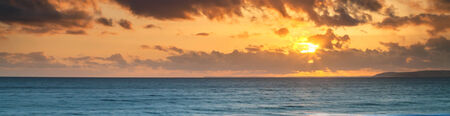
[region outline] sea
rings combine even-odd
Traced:
[[[343,116],[450,116],[450,78],[373,78],[369,77],[351,78],[246,78],[123,78],[59,78],[53,77],[49,78],[39,77],[0,77],[0,116],[18,115],[37,116],[41,115],[45,116],[86,115],[102,116],[119,115],[132,116],[136,115],[163,116],[185,116],[196,115],[203,116],[227,115],[250,116]]]

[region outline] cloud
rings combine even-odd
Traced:
[[[260,8],[265,7],[263,8],[268,8],[273,9],[279,13],[284,17],[290,17],[290,16],[287,12],[287,8],[285,6],[285,2],[281,0],[256,0],[252,1],[248,1],[257,7]]]
[[[346,3],[350,3],[355,4],[359,7],[367,10],[373,11],[377,11],[381,9],[383,7],[381,3],[377,0],[341,0],[340,2]]]
[[[184,53],[184,50],[176,47],[170,47],[169,49],[173,51],[181,54],[182,53]]]
[[[122,19],[118,22],[120,26],[126,29],[132,29],[131,24],[131,22],[127,20],[123,19]]]
[[[270,52],[257,52],[253,53],[236,50],[230,53],[224,53],[216,51],[213,51],[209,53],[203,52],[190,52],[183,54],[172,56],[167,57],[167,61],[163,62],[158,62],[159,66],[160,67],[165,69],[174,70],[203,71],[224,71],[229,70],[240,71],[265,71],[271,73],[289,73],[295,70],[313,70],[313,67],[309,67],[306,61],[302,61],[301,59],[305,59],[304,56],[297,54],[291,54],[287,55],[282,53]]]
[[[60,30],[60,28],[50,27],[23,27],[19,30],[22,32],[31,33],[48,33],[56,30]]]
[[[152,28],[157,28],[161,29],[161,27],[153,24],[149,24],[144,27],[145,28],[149,29]]]
[[[109,57],[103,59],[105,60],[110,61],[111,61],[115,63],[120,67],[122,67],[122,68],[127,66],[128,65],[127,61],[123,58],[121,54],[114,54]]]
[[[431,6],[426,10],[433,11],[446,13],[450,12],[450,1],[448,0],[428,0],[431,2]]]
[[[366,12],[377,12],[384,6],[377,0],[344,0],[332,1],[310,0],[283,0],[285,4],[288,8],[292,9],[297,12],[302,12],[307,14],[309,19],[319,26],[325,25],[328,26],[355,26],[366,23],[372,19],[371,15]],[[277,9],[277,11],[285,11],[287,10]]]
[[[181,54],[184,53],[184,50],[173,46],[168,47],[164,47],[159,45],[155,45],[153,48],[156,50],[162,51],[165,52],[173,52]]]
[[[368,49],[364,51],[355,49],[351,49],[342,51],[333,51],[327,52],[320,56],[321,58],[321,63],[325,64],[329,67],[333,67],[333,69],[337,69],[346,70],[368,68],[377,69],[387,71],[391,70],[412,69],[439,68],[450,69],[450,63],[448,60],[450,57],[450,52],[445,50],[445,49],[449,47],[442,47],[450,45],[450,41],[445,38],[441,37],[442,38],[431,38],[425,43],[419,43],[407,46],[401,46],[397,43],[381,43],[389,49],[386,51],[376,50],[372,50]],[[442,42],[442,44],[434,44],[437,42]]]
[[[108,68],[112,67],[125,68],[129,67],[129,63],[125,60],[121,54],[114,54],[108,57],[94,57],[90,56],[72,57],[65,58],[63,59],[72,63],[71,67],[75,67],[84,68],[82,67],[91,68]]]
[[[365,11],[372,12],[377,12],[384,6],[377,0],[339,0],[335,2],[331,1],[315,0],[186,0],[182,1],[172,0],[152,0],[148,1],[142,0],[114,0],[120,5],[125,8],[130,10],[133,14],[162,20],[191,19],[196,16],[205,16],[210,19],[217,19],[219,20],[228,17],[239,17],[244,16],[242,12],[250,7],[265,11],[267,9],[278,12],[282,17],[295,19],[299,18],[287,12],[290,10],[297,14],[306,14],[309,19],[318,25],[339,26],[355,26],[371,20],[371,16]]]
[[[328,50],[320,49],[314,55],[308,54],[302,54],[297,52],[291,51],[287,53],[279,51],[267,49],[263,49],[264,46],[250,46],[244,51],[235,50],[229,53],[215,51],[209,52],[196,51],[184,52],[184,53],[167,57],[166,60],[160,61],[145,59],[136,59],[135,62],[138,65],[142,65],[172,70],[205,71],[238,71],[242,70],[251,71],[262,71],[268,73],[290,73],[320,70],[348,70],[371,69],[387,71],[397,70],[412,69],[437,68],[444,69],[450,69],[450,51],[447,50],[450,45],[450,40],[441,37],[439,38],[431,38],[425,43],[419,43],[408,46],[401,46],[396,43],[381,43],[389,49],[387,51],[370,49],[362,50],[349,48],[337,50]],[[307,62],[311,60],[315,62]]]
[[[100,17],[102,18],[99,18],[95,21],[98,23],[102,24],[106,26],[113,26],[113,22],[112,19],[108,19],[104,17]]]
[[[209,52],[199,51],[188,51],[173,46],[165,47],[157,45],[153,49],[176,54],[172,54],[164,59],[155,60],[149,59],[143,59],[136,57],[129,57],[132,59],[127,61],[121,54],[115,54],[105,57],[83,56],[63,58],[64,64],[58,61],[51,56],[45,56],[42,52],[24,53],[16,53],[0,52],[0,68],[52,68],[59,69],[63,68],[90,69],[132,69],[138,67],[147,67],[153,69],[158,69],[184,71],[200,71],[204,72],[215,71],[237,71],[252,72],[262,74],[289,74],[301,72],[312,72],[320,70],[339,71],[369,69],[383,71],[392,71],[430,69],[450,69],[450,52],[449,50],[450,42],[446,37],[429,38],[425,43],[418,43],[406,46],[402,46],[397,43],[380,43],[387,48],[387,50],[371,49],[367,49],[363,50],[350,48],[336,49],[319,49],[313,54],[305,54],[299,53],[289,48],[270,48],[260,45],[251,45],[243,50],[235,50],[231,52],[225,52],[213,51]]]
[[[450,41],[448,40],[444,37],[440,37],[436,38],[432,38],[427,41],[425,45],[426,46],[430,49],[436,51],[446,52],[450,52]]]
[[[258,52],[263,50],[264,46],[262,45],[250,45],[244,49],[247,50],[249,52]]]
[[[312,36],[309,37],[308,40],[310,42],[317,44],[322,48],[329,49],[339,49],[343,47],[343,45],[344,45],[349,42],[350,38],[348,35],[340,36],[335,35],[332,29],[328,29],[326,33],[324,34],[320,34]]]
[[[197,36],[209,36],[211,34],[208,33],[203,32],[195,34]]]
[[[361,0],[339,0],[335,2],[331,1],[313,0],[282,0],[278,1],[264,0],[259,0],[251,1],[247,1],[254,4],[257,7],[261,9],[265,8],[272,9],[280,14],[284,17],[290,18],[292,16],[286,11],[291,10],[299,14],[306,14],[308,19],[314,22],[319,26],[325,25],[330,26],[354,26],[365,23],[371,20],[371,15],[370,15],[364,11],[368,10],[372,12],[377,11],[382,8],[382,4],[376,0],[369,0],[365,1]]]
[[[165,52],[168,52],[168,50],[159,45],[155,45],[154,48],[154,49]]]
[[[236,50],[227,53],[216,51],[207,52],[201,51],[183,51],[168,57],[164,60],[136,59],[131,63],[140,66],[146,66],[158,69],[194,71],[250,71],[277,74],[287,74],[299,72],[308,72],[320,70],[328,70],[332,71],[345,70],[355,70],[370,69],[384,71],[411,70],[430,69],[450,69],[450,47],[450,40],[444,37],[432,38],[428,39],[425,43],[418,43],[406,46],[402,46],[397,43],[386,43],[382,42],[381,45],[385,46],[388,50],[372,49],[367,49],[363,50],[345,47],[345,45],[351,38],[347,35],[340,36],[333,33],[333,30],[329,29],[323,34],[311,35],[307,41],[321,46],[315,53],[309,54],[303,54],[296,51],[290,47],[274,48],[267,48],[262,45],[251,45],[246,47],[244,51]],[[155,46],[154,49],[166,52],[176,51],[175,50],[160,46]]]
[[[145,49],[150,49],[150,46],[146,45],[141,45],[140,48]]]
[[[61,68],[67,66],[63,64],[56,61],[54,57],[45,56],[42,52],[21,53],[20,53],[19,53],[0,52],[0,68]]]
[[[48,0],[5,0],[0,2],[0,22],[10,25],[21,25],[27,28],[32,28],[35,30],[42,30],[39,32],[48,32],[54,30],[59,30],[65,28],[83,28],[89,26],[91,18],[91,13],[84,9],[80,6],[94,5],[90,1],[86,1],[70,0],[57,2]],[[58,6],[64,4],[68,4],[73,3],[70,7],[64,7]],[[50,30],[48,31],[41,31],[43,30]],[[41,27],[43,29],[37,29]]]
[[[368,22],[370,19],[371,21],[371,16],[367,14],[364,14],[360,16],[356,15],[358,14],[359,13],[349,13],[345,8],[341,7],[337,9],[333,12],[336,12],[336,15],[328,16],[330,15],[313,15],[312,21],[313,20],[319,25],[338,26],[354,26]],[[359,16],[357,17],[352,17],[352,15],[355,15]],[[326,14],[328,14],[327,12]]]
[[[87,33],[83,30],[68,30],[67,29],[66,34],[80,35],[83,35]]]
[[[52,56],[47,56],[42,52],[20,53],[0,52],[0,68],[23,68],[21,69],[28,68],[55,68],[59,69],[64,68],[108,68],[113,67],[122,68],[126,68],[130,64],[119,54],[114,54],[108,57],[96,57],[88,56],[74,57],[70,57],[64,58],[58,61]]]
[[[286,36],[289,32],[290,31],[286,28],[281,28],[279,29],[274,31],[274,33],[280,36]]]
[[[420,15],[403,16],[405,17],[396,16],[392,16],[384,19],[384,20],[374,25],[380,28],[398,29],[396,28],[406,25],[426,25],[432,28],[432,29],[427,31],[432,35],[436,35],[438,33],[443,32],[447,32],[450,26],[450,15],[442,14],[438,15],[434,14],[418,14]]]
[[[221,19],[227,16],[232,17],[230,16],[238,15],[238,16],[242,15],[241,11],[241,7],[242,1],[240,0],[185,0],[181,1],[177,0],[114,0],[119,4],[124,7],[128,9],[134,14],[142,16],[150,17],[162,20],[183,19],[192,19],[194,16],[203,15],[211,19]]]

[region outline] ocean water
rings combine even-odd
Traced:
[[[150,79],[123,78],[119,79],[105,78],[5,78],[0,78],[0,115],[96,115],[173,115],[177,116],[194,115],[290,115],[403,115],[450,115],[450,78],[232,78]]]

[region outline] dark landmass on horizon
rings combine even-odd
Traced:
[[[450,70],[424,70],[424,71],[406,72],[386,72],[377,74],[372,77],[450,77]]]

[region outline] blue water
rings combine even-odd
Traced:
[[[245,78],[220,79],[216,78],[192,79],[112,79],[90,78],[0,78],[0,115],[134,115],[446,115],[450,114],[450,78],[259,78],[255,79]]]

